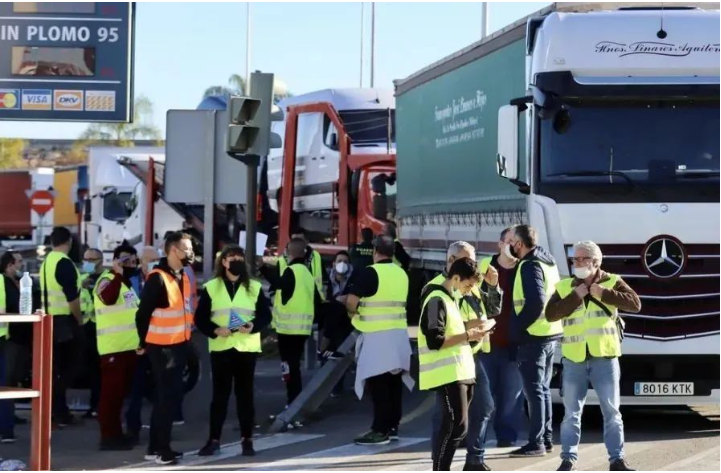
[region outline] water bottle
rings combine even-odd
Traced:
[[[23,461],[14,459],[6,460],[0,463],[0,471],[23,471],[27,470],[27,466]]]
[[[32,315],[32,280],[28,272],[24,272],[23,276],[20,281],[20,296],[19,309],[21,315]]]

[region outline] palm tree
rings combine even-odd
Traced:
[[[244,77],[238,74],[233,74],[229,77],[227,86],[211,86],[204,91],[203,98],[220,95],[224,96],[239,95],[241,96],[246,95],[246,82]],[[273,101],[276,103],[285,98],[293,96],[293,94],[288,91],[283,81],[276,79],[276,83],[274,85],[275,92]]]
[[[134,115],[132,123],[95,123],[90,125],[81,135],[78,140],[85,146],[94,142],[100,141],[112,143],[117,146],[126,147],[132,146],[134,141],[142,139],[155,140],[162,140],[161,130],[152,123],[153,113],[153,105],[151,100],[145,96],[138,96],[134,103]]]

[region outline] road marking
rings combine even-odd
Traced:
[[[198,450],[194,450],[189,452],[185,452],[183,458],[178,465],[169,466],[165,467],[156,465],[155,461],[147,461],[112,469],[115,470],[181,470],[188,467],[206,464],[216,462],[241,455],[240,447],[241,441],[221,445],[221,454],[205,457],[197,457]],[[316,439],[324,437],[325,434],[278,433],[270,436],[258,438],[254,440],[254,449],[258,452],[284,446]]]
[[[421,404],[412,411],[406,415],[401,418],[400,425],[403,425],[410,422],[414,420],[420,416],[428,412],[435,404],[435,395],[428,395],[422,402]]]
[[[256,471],[311,470],[322,468],[326,469],[330,466],[339,466],[335,470],[344,469],[341,465],[361,461],[367,461],[367,457],[384,453],[428,441],[430,438],[402,438],[398,441],[392,442],[388,444],[380,446],[360,446],[353,443],[340,446],[292,458],[277,461],[265,464],[263,467],[253,467],[252,469]]]
[[[658,469],[661,471],[682,471],[687,470],[689,466],[700,466],[696,464],[708,459],[713,455],[719,456],[719,451],[718,446],[714,446],[706,450],[700,452],[692,456],[667,465],[665,467]],[[714,465],[718,467],[718,462]],[[704,470],[704,466],[699,469]]]

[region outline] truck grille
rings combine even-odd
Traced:
[[[606,271],[620,275],[640,296],[642,303],[640,314],[620,313],[626,322],[626,335],[630,337],[669,340],[688,338],[720,333],[720,302],[719,295],[720,267],[719,263],[720,245],[714,244],[691,244],[684,246],[688,255],[687,265],[679,277],[666,280],[650,278],[644,270],[642,259],[644,245],[600,245],[604,256],[602,268]],[[569,268],[573,264],[569,258]]]

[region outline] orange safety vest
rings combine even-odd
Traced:
[[[156,308],[153,312],[150,320],[150,324],[146,338],[147,343],[158,345],[174,345],[190,340],[193,317],[191,298],[191,285],[188,277],[184,272],[182,279],[183,286],[182,293],[176,278],[161,270],[154,270],[149,274],[158,273],[164,282],[169,303],[168,308]]]

